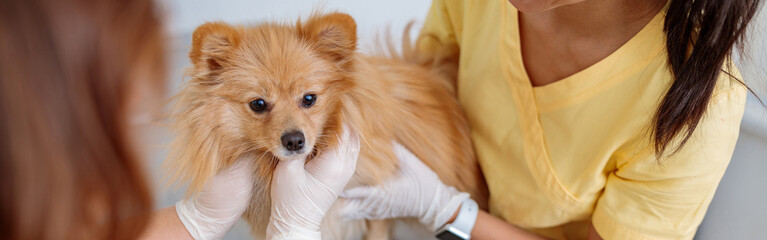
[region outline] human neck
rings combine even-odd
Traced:
[[[542,86],[561,80],[582,70],[607,57],[627,42],[643,28],[656,14],[663,6],[664,0],[590,0],[574,4],[566,5],[540,12],[530,13],[520,12],[519,19],[519,31],[524,65],[533,86]]]
[[[581,2],[557,7],[546,11],[533,13],[520,13],[520,18],[524,19],[527,28],[537,29],[537,31],[555,31],[572,37],[587,36],[593,37],[598,36],[614,36],[624,34],[638,28],[644,26],[664,5],[667,0],[589,0]]]

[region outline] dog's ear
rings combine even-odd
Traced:
[[[318,52],[323,56],[343,67],[348,64],[351,56],[355,52],[357,41],[356,28],[356,24],[353,18],[347,14],[339,13],[329,13],[331,14],[318,15],[312,16],[309,20],[302,24],[299,22],[298,27],[298,31],[301,36],[313,45]]]
[[[198,27],[194,32],[192,38],[192,48],[189,54],[189,58],[197,69],[204,69],[209,71],[213,71],[221,69],[226,60],[227,53],[239,44],[238,31],[233,27],[227,24],[219,22],[209,22]]]

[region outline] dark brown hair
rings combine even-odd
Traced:
[[[135,87],[137,66],[146,65],[147,76],[159,81],[164,75],[164,59],[160,23],[151,0],[104,1],[100,0],[0,0],[0,126],[0,233],[7,239],[113,239],[134,238],[140,234],[152,205],[150,191],[144,179],[143,170],[129,138],[127,108],[129,90]]]
[[[669,62],[675,79],[659,106],[654,119],[654,144],[656,155],[660,158],[668,148],[671,154],[677,152],[689,139],[706,111],[718,78],[721,72],[729,73],[726,67],[730,65],[732,51],[734,46],[742,51],[744,47],[744,37],[749,23],[759,8],[761,0],[670,0],[667,14],[665,20],[666,44]],[[679,133],[683,137],[677,146],[669,146]],[[743,82],[733,77],[732,80]]]

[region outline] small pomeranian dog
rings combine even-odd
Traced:
[[[175,134],[166,166],[172,170],[171,179],[189,185],[189,195],[199,190],[209,178],[239,158],[246,158],[256,162],[254,194],[245,216],[255,237],[264,237],[270,210],[270,183],[276,163],[282,159],[304,158],[308,160],[334,146],[344,123],[356,130],[362,144],[356,171],[348,187],[379,184],[397,172],[398,161],[393,152],[393,141],[400,142],[437,173],[444,182],[470,194],[483,207],[487,201],[487,189],[473,151],[467,122],[455,96],[455,59],[420,55],[406,40],[401,56],[367,56],[357,52],[356,24],[351,16],[341,13],[315,13],[306,21],[299,20],[295,25],[270,23],[247,27],[215,22],[199,26],[194,32],[189,57],[193,65],[187,72],[189,80],[175,98],[171,124]],[[323,222],[323,237],[348,239],[350,232],[364,233],[367,239],[385,239],[389,237],[389,221],[358,222],[353,224],[343,223],[331,211]],[[359,228],[354,231],[345,228]]]

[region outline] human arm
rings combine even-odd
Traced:
[[[461,206],[461,202],[469,197],[468,193],[461,192],[452,187],[444,185],[437,175],[420,161],[416,156],[404,147],[395,143],[394,151],[400,162],[399,172],[391,179],[378,186],[368,186],[349,189],[342,196],[346,202],[341,214],[347,219],[378,219],[415,217],[435,234],[441,227],[455,219]],[[544,239],[480,210],[471,233],[472,239]]]
[[[507,239],[532,240],[547,239],[526,231],[520,228],[506,222],[482,210],[480,210],[477,217],[477,220],[471,233],[472,239],[482,240]]]
[[[176,239],[180,240],[193,239],[189,232],[178,217],[175,206],[164,208],[153,212],[148,225],[141,237],[141,239],[151,240],[152,239]]]
[[[483,210],[480,210],[477,217],[477,220],[471,233],[472,239],[482,240],[509,239],[531,240],[536,239],[547,239],[545,238],[534,234],[506,222],[490,214]],[[587,240],[602,240],[592,225],[591,227],[590,225]]]
[[[231,166],[221,171],[205,184],[201,191],[191,197],[178,202],[175,206],[162,209],[153,213],[146,229],[142,235],[141,239],[221,239],[241,217],[248,205],[254,180],[252,176],[252,162],[248,159],[239,159]]]
[[[674,154],[671,149],[658,160],[651,146],[643,148],[634,148],[630,153],[616,156],[616,169],[608,174],[604,190],[597,202],[591,220],[596,231],[603,239],[692,239],[707,210],[709,204],[732,156],[739,131],[739,127],[745,104],[746,89],[727,77],[723,76],[701,121],[686,144]],[[721,89],[721,85],[733,84],[728,88]],[[679,144],[679,135],[673,144]]]
[[[732,155],[737,137],[745,99],[745,89],[736,86],[728,90],[717,92],[706,114],[688,143],[676,153],[657,159],[651,148],[618,161],[618,169],[609,175],[605,188],[605,192],[599,199],[588,230],[587,240],[613,239],[687,239],[692,238],[705,213],[718,184]],[[472,235],[476,239],[492,239],[496,237],[504,239],[514,233],[502,233],[509,229],[497,226],[485,230],[481,229],[487,225],[480,211]],[[486,232],[490,236],[480,236]]]
[[[650,148],[617,162],[618,169],[609,175],[604,192],[597,202],[588,239],[687,239],[693,237],[695,230],[705,214],[706,209],[730,159],[738,133],[738,128],[744,105],[744,91],[736,89],[717,94],[699,127],[684,147],[679,152],[658,160]],[[458,208],[456,198],[462,200],[468,197],[441,182],[433,172],[404,147],[395,143],[395,152],[400,161],[400,172],[380,186],[360,187],[348,190],[343,196],[347,200],[342,215],[351,219],[374,219],[416,217],[434,232],[450,220],[442,220],[441,210],[448,209],[451,217],[445,219],[454,218]],[[472,239],[542,239],[480,210],[472,232]]]

